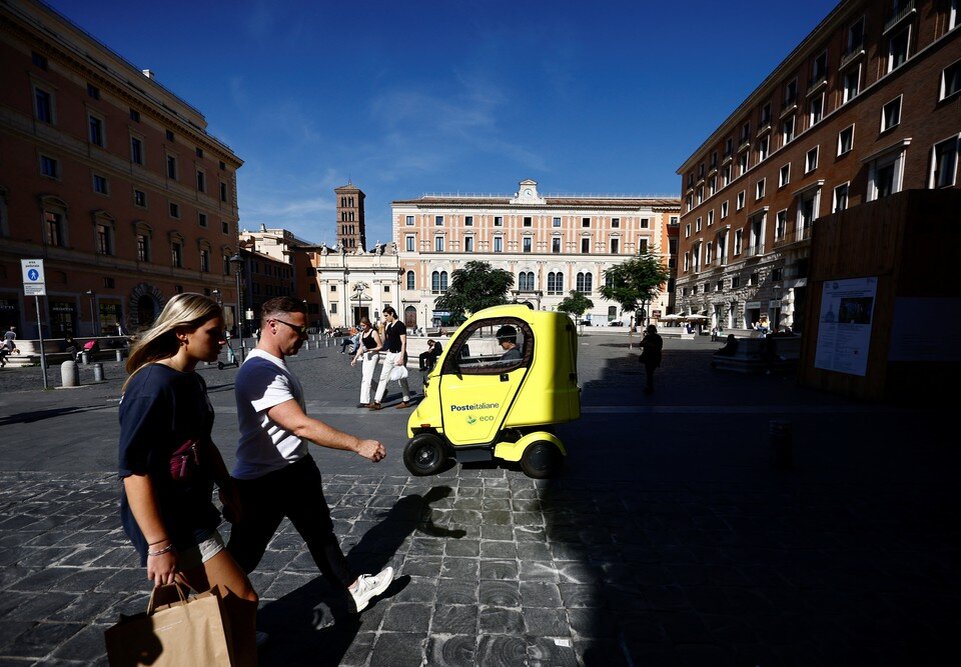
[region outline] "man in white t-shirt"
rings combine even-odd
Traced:
[[[240,566],[248,573],[255,569],[283,518],[288,517],[305,542],[316,564],[330,583],[349,592],[357,613],[362,611],[373,597],[384,592],[392,581],[394,571],[389,566],[376,575],[353,576],[336,537],[323,491],[320,472],[308,451],[308,442],[331,448],[352,451],[376,463],[386,456],[384,446],[375,440],[352,436],[306,415],[302,385],[285,364],[285,357],[297,354],[306,336],[306,304],[289,297],[278,297],[263,303],[260,340],[238,372],[235,383],[240,433],[236,465],[232,473],[240,495],[242,511],[232,529],[228,549]]]

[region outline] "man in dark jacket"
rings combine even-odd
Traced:
[[[639,345],[642,349],[640,360],[645,366],[646,376],[646,380],[645,393],[653,393],[654,389],[654,384],[653,379],[655,370],[660,364],[662,356],[663,340],[657,333],[655,325],[649,325],[645,331],[645,335]]]
[[[419,370],[428,372],[433,369],[437,358],[442,353],[442,345],[433,339],[428,339],[427,344],[428,350],[419,354]]]

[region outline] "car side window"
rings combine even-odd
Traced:
[[[499,374],[528,366],[532,357],[533,347],[533,334],[526,322],[513,318],[502,318],[493,320],[486,320],[476,323],[451,343],[452,347],[444,371],[456,372],[468,374]]]

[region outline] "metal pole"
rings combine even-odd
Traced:
[[[242,364],[245,359],[246,355],[246,348],[243,329],[244,317],[243,303],[241,287],[241,270],[242,264],[238,263],[236,266],[236,277],[238,296],[238,331],[241,341],[240,352],[241,350],[240,360]]]
[[[43,380],[43,386],[44,390],[48,390],[47,369],[42,331],[42,327],[40,313],[39,296],[35,296],[35,300],[37,319],[39,344],[40,344],[41,365]]]

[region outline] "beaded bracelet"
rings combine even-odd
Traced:
[[[174,547],[172,543],[162,549],[158,551],[153,552],[148,550],[146,555],[149,557],[154,557],[159,556],[172,551]]]

